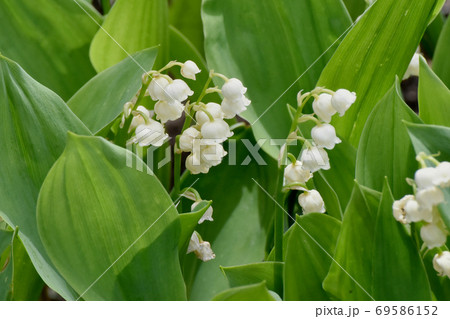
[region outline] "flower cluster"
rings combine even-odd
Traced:
[[[205,89],[205,93],[221,93],[223,97],[221,104],[210,102],[206,104],[201,102],[191,105],[196,124],[184,130],[179,138],[178,151],[191,153],[187,157],[185,163],[186,167],[192,174],[207,173],[211,167],[219,165],[224,157],[227,153],[221,144],[233,135],[228,124],[224,119],[230,119],[244,111],[251,102],[244,95],[247,90],[243,85],[241,81],[235,78],[229,79],[221,74],[211,72],[211,76],[218,76],[225,80],[225,84],[220,88]]]
[[[439,162],[431,156],[421,153],[416,157],[422,166],[415,174],[412,184],[414,189],[414,195],[407,195],[393,203],[393,214],[395,219],[404,224],[417,223],[421,223],[420,235],[425,245],[428,249],[439,248],[445,245],[447,240],[448,232],[439,212],[438,205],[444,202],[444,196],[442,188],[450,187],[450,162]],[[442,275],[446,275],[450,277],[450,252],[444,252],[434,257],[434,268]],[[437,165],[434,167],[427,167],[425,160],[428,160]]]
[[[316,125],[311,132],[312,141],[307,140],[297,134],[297,129],[289,135],[288,140],[300,140],[304,142],[304,148],[300,157],[300,161],[290,154],[291,164],[287,165],[284,171],[284,188],[305,191],[297,197],[299,203],[305,213],[317,212],[322,213],[326,211],[323,199],[318,191],[313,189],[309,189],[306,184],[312,177],[313,173],[321,169],[326,170],[330,169],[330,164],[328,155],[326,149],[331,150],[342,141],[337,137],[335,128],[330,123],[333,116],[337,113],[342,117],[345,113],[356,100],[356,94],[345,89],[340,89],[334,92],[323,88],[317,88],[311,92],[298,94],[298,106],[295,127],[297,122],[314,121]],[[310,97],[314,98],[312,105],[314,114],[301,115],[301,111]]]

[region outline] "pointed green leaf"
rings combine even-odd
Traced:
[[[238,77],[248,89],[247,94],[252,103],[242,115],[252,124],[256,139],[279,138],[286,139],[291,121],[285,103],[295,104],[297,92],[301,89],[307,90],[313,88],[321,71],[337,46],[329,48],[350,25],[351,20],[342,2],[333,0],[306,0],[302,1],[280,0],[227,0],[203,0],[202,15],[205,34],[205,50],[209,67],[230,77]],[[278,148],[268,142],[263,144],[263,149],[275,159],[278,155]]]
[[[358,145],[366,121],[379,99],[383,97],[390,88],[395,79],[396,75],[403,75],[412,57],[436,7],[437,0],[412,1],[408,0],[378,0],[371,7],[360,19],[343,41],[332,58],[323,71],[318,82],[318,86],[323,86],[335,90],[343,88],[356,92],[357,96],[356,102],[346,113],[343,117],[334,117],[333,122],[338,132],[344,139],[348,139],[354,146]]]
[[[98,31],[93,40],[90,49],[90,54],[91,60],[95,68],[98,72],[102,71],[116,64],[125,58],[129,55],[144,49],[160,45],[158,62],[163,62],[167,59],[168,49],[168,13],[167,0],[117,0],[103,23],[102,28]]]
[[[141,86],[142,82],[142,74],[151,69],[156,58],[157,52],[157,48],[150,48],[137,53],[100,73],[83,86],[68,102],[69,106],[73,111],[85,124],[92,132],[97,132],[103,128],[117,117],[123,110],[123,105],[132,99]]]
[[[220,267],[227,278],[230,285],[230,287],[236,287],[259,283],[265,281],[267,289],[277,292],[280,296],[282,293],[282,291],[277,291],[275,284],[276,281],[275,278],[278,274],[282,275],[283,271],[284,263],[280,262],[261,262],[257,263],[254,263],[236,266],[224,267]]]
[[[435,52],[433,60],[433,69],[437,76],[444,82],[447,87],[450,87],[450,60],[448,57],[450,50],[450,19],[447,19],[442,30],[437,43]]]
[[[375,229],[375,224],[379,198],[379,194],[371,190],[368,190],[356,183],[349,203],[346,209],[342,223],[334,256],[334,260],[324,281],[323,286],[333,299],[349,301],[350,300],[372,300],[371,292],[372,260],[373,244]]]
[[[266,286],[264,282],[256,284],[243,286],[229,289],[222,292],[215,296],[212,300],[215,301],[276,301],[275,297],[270,293]]]
[[[102,20],[98,13],[91,5],[81,1],[67,0],[50,1],[46,0],[1,0],[0,5],[0,29],[2,33],[0,40],[0,52],[6,56],[16,61],[34,78],[60,95],[63,99],[67,100],[88,80],[96,74],[90,62],[88,52],[90,42],[99,28],[97,24]]]
[[[420,116],[423,121],[428,124],[432,124],[450,126],[450,90],[445,85],[430,68],[424,59],[420,58],[420,70],[418,96]]]
[[[391,301],[398,300],[432,300],[431,291],[424,265],[418,250],[415,246],[411,237],[407,234],[404,226],[393,218],[392,207],[394,200],[386,180],[384,186],[380,206],[378,211],[375,232],[373,255],[373,272],[372,285],[373,297],[377,300],[387,300]]]
[[[285,261],[285,291],[284,296],[285,300],[300,300],[304,301],[309,300],[330,300],[327,294],[322,287],[322,283],[326,276],[332,262],[332,258],[339,233],[341,223],[336,219],[324,214],[313,213],[301,216],[297,216],[296,223],[289,239],[287,249]]]
[[[52,260],[60,272],[81,296],[87,300],[185,300],[185,289],[178,258],[178,246],[180,231],[180,226],[177,212],[169,196],[155,176],[141,172],[128,164],[127,159],[134,163],[136,156],[122,148],[116,146],[99,137],[84,137],[70,134],[66,149],[50,171],[42,187],[39,197],[37,212],[39,231],[44,244]]]
[[[74,297],[73,292],[56,271],[42,245],[37,229],[35,208],[38,195],[42,183],[50,168],[62,152],[65,145],[68,130],[84,134],[90,134],[89,130],[82,123],[56,94],[35,81],[19,66],[9,59],[0,56],[0,128],[0,146],[2,150],[0,170],[0,216],[12,227],[19,226],[19,235],[29,254],[38,272],[45,282],[65,298],[70,299]]]
[[[363,131],[358,149],[356,167],[356,178],[359,183],[375,190],[382,191],[385,177],[387,177],[395,198],[399,198],[411,192],[411,187],[404,181],[408,177],[412,178],[417,168],[417,163],[415,160],[415,152],[405,127],[403,121],[421,123],[421,121],[415,113],[406,105],[401,96],[400,84],[396,81],[394,85],[378,103],[373,110],[367,121]]]

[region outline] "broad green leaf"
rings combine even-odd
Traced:
[[[319,172],[314,175],[314,184],[316,188],[320,193],[324,201],[327,213],[329,215],[339,220],[341,220],[343,216],[343,212],[341,206],[339,198],[334,190],[324,177],[323,178],[322,172]]]
[[[380,205],[377,216],[375,231],[373,254],[373,270],[372,287],[373,297],[377,300],[432,300],[431,291],[426,272],[423,262],[418,250],[415,246],[411,237],[407,234],[404,226],[393,218],[392,207],[394,199],[390,190],[389,184],[385,181]]]
[[[414,53],[435,9],[438,0],[413,1],[409,0],[378,0],[371,7],[360,19],[343,41],[322,73],[318,82],[318,86],[324,86],[333,90],[344,88],[356,92],[357,96],[356,102],[346,113],[343,117],[334,117],[333,123],[336,127],[338,134],[350,141],[352,145],[357,146],[367,119],[380,98],[382,98],[391,87],[396,75],[403,75]]]
[[[379,195],[371,190],[367,190],[356,183],[353,192],[345,212],[337,243],[333,262],[327,275],[323,283],[324,290],[334,299],[347,301],[352,300],[372,300],[371,292],[372,262],[373,243],[375,231],[376,216],[378,207]]]
[[[0,259],[0,300],[29,301],[38,300],[44,284],[34,268],[26,251],[19,237],[17,236],[18,230],[12,231],[0,230],[0,255],[3,255]],[[5,242],[7,245],[7,251],[5,251]],[[8,263],[5,268],[4,262]]]
[[[168,13],[167,0],[117,0],[107,16],[102,26],[95,36],[91,44],[90,51],[91,60],[96,70],[100,72],[118,63],[129,55],[144,49],[160,45],[158,61],[157,65],[166,61],[168,53]]]
[[[14,62],[0,55],[0,148],[2,149],[0,171],[0,216],[12,227],[19,226],[19,235],[32,261],[43,280],[66,299],[74,298],[74,293],[54,268],[42,244],[38,233],[36,221],[36,202],[42,183],[50,168],[63,151],[68,130],[84,134],[90,134],[89,130],[82,123],[56,94],[34,80]]]
[[[47,176],[40,192],[37,210],[39,231],[44,244],[52,260],[60,272],[81,296],[87,300],[185,300],[185,290],[178,258],[178,246],[180,231],[180,225],[177,212],[169,196],[154,175],[146,174],[127,164],[127,157],[137,161],[135,155],[99,137],[85,137],[69,134],[66,148]]]
[[[210,242],[216,257],[213,261],[203,262],[192,256],[186,259],[184,270],[188,292],[189,299],[196,300],[209,300],[219,292],[229,287],[226,278],[220,270],[220,266],[231,266],[259,262],[265,258],[265,244],[272,221],[272,215],[275,205],[271,198],[257,185],[253,178],[271,195],[274,191],[276,168],[276,163],[270,158],[263,156],[266,165],[258,165],[247,150],[242,140],[230,140],[225,148],[229,153],[221,165],[212,168],[207,175],[192,176],[184,183],[183,187],[188,187],[199,179],[193,186],[205,200],[212,200],[212,206],[214,210],[213,222],[205,222],[196,228],[204,240]],[[254,140],[243,140],[250,143],[254,144]],[[246,157],[251,161],[245,165]]]
[[[450,90],[445,85],[430,68],[424,59],[420,58],[420,70],[418,96],[420,116],[423,121],[428,124],[432,124],[450,126]]]
[[[275,291],[277,294],[282,295],[282,291],[277,290],[275,286],[275,277],[278,275],[282,276],[283,271],[284,263],[280,262],[273,262],[263,262],[241,265],[238,266],[222,267],[221,268],[228,280],[230,287],[236,287],[259,283],[265,281],[266,287],[270,290]]]
[[[117,117],[123,110],[123,105],[132,99],[141,86],[142,82],[142,74],[150,70],[156,58],[157,52],[157,48],[153,48],[144,50],[129,57],[100,73],[83,86],[67,103],[72,110],[85,124],[92,132],[97,132],[103,128]]]
[[[229,289],[222,292],[215,296],[212,300],[215,301],[274,301],[278,300],[269,292],[264,282],[256,284],[243,286]]]
[[[425,32],[420,44],[421,50],[426,56],[433,57],[439,37],[442,31],[444,24],[444,19],[442,14],[438,14],[431,24],[428,27]]]
[[[327,152],[330,160],[331,170],[321,170],[320,173],[326,180],[336,193],[339,199],[342,210],[344,210],[351,196],[354,185],[356,150],[348,142],[344,141],[336,146],[333,150]],[[322,191],[322,188],[317,190]]]
[[[172,0],[169,7],[169,20],[171,25],[172,25],[187,37],[189,40],[202,55],[204,51],[204,43],[203,26],[201,18],[201,8],[202,0]]]
[[[1,0],[0,5],[0,28],[2,35],[0,39],[0,53],[16,61],[34,78],[60,95],[63,99],[67,100],[87,81],[96,74],[90,62],[88,54],[89,44],[94,36],[98,29],[97,23],[101,23],[101,18],[97,11],[90,5],[84,2],[69,0],[50,1],[46,0]]]
[[[385,177],[387,177],[395,198],[399,198],[406,194],[411,192],[411,188],[405,181],[407,177],[413,177],[417,167],[414,150],[405,127],[403,121],[421,123],[421,121],[415,113],[406,105],[401,96],[401,89],[397,80],[394,85],[378,103],[375,107],[367,120],[363,131],[358,149],[356,165],[356,179],[359,183],[375,190],[382,191]]]
[[[450,161],[450,127],[434,125],[425,125],[406,123],[409,134],[415,150],[416,154],[423,152],[429,155],[437,155],[437,160],[442,161]],[[442,217],[447,227],[450,229],[450,188],[443,189],[445,201],[438,206]]]
[[[330,300],[327,294],[322,287],[322,283],[326,276],[333,261],[332,258],[339,233],[341,223],[336,219],[325,214],[313,213],[301,216],[297,216],[291,236],[289,238],[285,260],[285,270],[284,277],[285,289],[284,296],[285,300]]]
[[[433,60],[433,69],[437,76],[444,82],[447,87],[450,87],[450,60],[448,57],[450,50],[450,19],[447,19],[442,30],[437,43],[435,52]]]
[[[332,46],[350,25],[351,20],[342,2],[333,0],[305,0],[301,1],[283,0],[227,0],[204,0],[202,10],[205,38],[205,51],[209,67],[230,77],[239,78],[248,89],[247,94],[252,103],[242,115],[251,123],[256,140],[272,138],[277,139],[286,139],[291,121],[285,103],[296,104],[296,96],[300,89],[308,90],[313,88],[321,71],[331,56],[336,46]],[[278,158],[278,147],[261,141],[264,150],[274,158]]]

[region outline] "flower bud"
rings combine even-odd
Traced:
[[[154,76],[148,88],[148,92],[149,94],[153,101],[162,100],[166,98],[166,94],[165,90],[168,85],[169,85],[169,81],[165,78],[160,76]]]
[[[171,121],[175,120],[181,117],[183,113],[183,104],[177,101],[173,100],[169,103],[164,100],[159,100],[155,105],[154,110],[156,114],[158,120],[159,120],[163,123],[165,123],[170,120]]]
[[[304,149],[301,156],[301,160],[304,169],[311,171],[313,173],[321,169],[326,170],[330,169],[330,164],[327,152],[321,147],[314,146],[309,148]]]
[[[129,132],[130,132],[138,126],[144,124],[145,124],[145,120],[143,116],[139,114],[134,116],[130,125]],[[152,116],[152,112],[147,109],[143,106],[139,106],[138,105],[137,110],[143,113],[149,118],[153,117]]]
[[[436,168],[437,172],[436,183],[436,185],[439,185],[441,187],[450,187],[450,162],[441,162]]]
[[[322,94],[321,94],[313,101],[312,105],[314,113],[320,118],[323,122],[330,123],[332,117],[336,112],[331,103],[332,96],[330,94],[324,93]]]
[[[213,120],[215,121],[209,121],[205,123],[201,126],[201,133],[203,138],[210,141],[205,142],[216,143],[220,143],[224,141],[233,135],[233,134],[230,130],[229,126],[224,120],[218,119]]]
[[[209,206],[205,213],[203,215],[198,222],[198,224],[202,224],[205,220],[212,221],[213,221],[212,214],[213,214],[213,210],[212,206]],[[191,206],[191,207],[192,212],[195,208],[201,201],[197,201],[199,202],[194,202]]]
[[[190,127],[184,131],[181,135],[179,139],[179,149],[182,151],[186,152],[190,152],[193,150],[194,140],[200,137],[200,133],[198,130],[193,127]]]
[[[165,133],[164,128],[162,124],[154,120],[150,120],[150,123],[140,125],[136,128],[134,141],[142,147],[151,145],[156,146],[161,146],[169,136]]]
[[[295,183],[299,183],[303,184],[307,182],[312,176],[311,172],[309,170],[305,170],[302,166],[302,162],[298,161],[294,162],[296,163],[292,163],[288,165],[287,165],[284,171],[285,185],[293,184]]]
[[[339,114],[342,117],[345,113],[356,100],[356,93],[348,91],[349,90],[343,89],[338,89],[333,95],[331,101],[331,103],[333,107]]]
[[[442,203],[444,200],[444,195],[442,191],[442,190],[437,187],[430,187],[425,189],[419,190],[416,194],[416,199],[420,206],[424,209],[432,209],[433,206]]]
[[[450,278],[450,252],[448,251],[444,251],[440,254],[436,254],[433,259],[433,266],[440,276],[446,276]]]
[[[246,92],[248,88],[244,87],[241,81],[235,78],[232,78],[227,81],[222,87],[222,93],[224,97],[225,98],[232,101],[234,100],[241,99]]]
[[[211,114],[214,119],[223,119],[224,114],[223,113],[219,104],[211,102],[207,103],[205,107],[207,112]],[[197,124],[201,126],[210,120],[207,114],[200,110],[198,112],[197,110],[195,117]]]
[[[189,60],[185,62],[181,68],[181,72],[182,76],[189,79],[196,80],[196,74],[200,73],[201,71],[196,64],[196,63],[190,60]]]
[[[175,101],[180,102],[182,102],[188,98],[188,96],[192,96],[194,93],[184,81],[179,79],[177,79],[173,81],[173,82],[166,86],[165,91],[166,95],[164,99],[162,99],[170,103],[171,103]]]
[[[315,190],[311,190],[303,193],[298,197],[298,201],[300,205],[303,209],[303,213],[306,214],[314,212],[320,213],[324,213],[326,211],[325,208],[324,202],[319,192]]]
[[[191,153],[186,159],[185,165],[187,170],[188,170],[194,175],[201,173],[205,173],[204,174],[208,173],[211,166],[201,160],[200,154],[195,153]]]
[[[250,105],[251,101],[244,96],[243,95],[241,99],[231,100],[224,98],[221,104],[222,110],[226,119],[230,119],[241,113],[247,109],[246,106]]]
[[[447,233],[437,225],[435,224],[427,224],[421,228],[420,233],[422,239],[428,248],[430,249],[443,246],[446,242],[447,237]]]
[[[437,185],[436,181],[438,177],[438,172],[436,168],[432,167],[426,167],[420,169],[415,172],[415,176],[414,179],[418,189],[420,190],[435,186]]]
[[[312,138],[317,145],[317,146],[326,148],[330,150],[334,148],[336,144],[341,143],[341,140],[336,136],[336,132],[334,126],[324,123],[326,124],[319,124],[314,127],[311,132],[311,134]]]

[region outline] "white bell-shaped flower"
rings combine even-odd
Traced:
[[[216,166],[218,165],[222,162],[223,156],[224,158],[227,154],[222,145],[218,143],[213,143],[215,144],[208,144],[201,146],[200,151],[200,158],[201,162],[202,162],[209,166]],[[194,145],[194,152],[196,151]]]
[[[161,123],[150,119],[149,123],[140,125],[136,128],[134,142],[139,144],[142,147],[151,145],[159,147],[164,143],[168,136],[165,132],[164,127]]]
[[[192,152],[194,144],[194,140],[199,138],[200,137],[200,133],[197,129],[193,127],[189,127],[182,133],[179,139],[179,149],[184,152]]]
[[[436,186],[437,183],[438,173],[437,169],[433,167],[426,167],[418,170],[415,173],[414,179],[418,189],[420,190],[435,186]]]
[[[400,222],[404,224],[406,224],[410,222],[410,221],[406,219],[406,214],[405,207],[407,203],[411,200],[415,201],[415,197],[412,195],[407,195],[405,196],[399,200],[395,201],[393,204],[393,214],[395,219]]]
[[[222,93],[224,97],[225,98],[232,101],[233,100],[241,99],[246,92],[247,92],[247,88],[243,86],[242,82],[238,79],[234,78],[230,78],[222,87]]]
[[[200,73],[201,71],[196,64],[196,63],[190,60],[188,60],[183,64],[181,68],[181,72],[182,76],[189,79],[196,80],[196,74]]]
[[[337,137],[335,128],[331,125],[326,123],[324,124],[319,124],[314,127],[311,132],[311,136],[314,141],[319,147],[323,147],[330,150],[334,148],[336,144],[341,143],[341,140]]]
[[[319,192],[315,190],[310,190],[303,193],[298,197],[298,201],[300,205],[303,209],[303,213],[306,214],[314,212],[319,213],[323,213],[326,211],[324,202]]]
[[[420,205],[415,198],[412,198],[405,203],[404,210],[406,215],[405,217],[407,222],[415,222],[424,221],[431,222],[432,218],[432,209],[428,208],[425,208],[421,206]]]
[[[436,254],[433,259],[433,266],[440,276],[446,276],[450,278],[450,252],[448,251],[444,251],[440,254]]]
[[[184,108],[183,104],[178,101],[167,102],[164,100],[159,100],[155,105],[154,110],[156,114],[158,120],[159,120],[163,123],[165,123],[170,120],[171,121],[176,120],[182,116]]]
[[[422,56],[418,53],[415,53],[412,58],[408,67],[404,75],[403,80],[404,80],[412,76],[419,76],[420,64],[420,56]]]
[[[437,174],[436,181],[436,185],[442,187],[450,187],[450,162],[441,162],[436,168]]]
[[[326,170],[330,169],[330,165],[329,158],[327,152],[323,148],[315,146],[311,146],[313,147],[308,147],[304,149],[301,155],[301,160],[304,169],[311,171],[313,173],[321,169]]]
[[[442,203],[444,200],[444,195],[442,191],[442,190],[437,187],[433,186],[435,187],[429,187],[425,189],[419,190],[416,194],[416,199],[420,206],[424,209],[432,209],[433,206]]]
[[[174,101],[181,102],[182,102],[188,98],[188,96],[192,96],[194,93],[184,81],[179,79],[175,79],[177,80],[173,80],[170,84],[166,86],[165,91],[166,95],[164,99],[162,100],[168,101],[166,102],[173,103]]]
[[[311,172],[308,170],[304,169],[301,161],[297,161],[294,163],[290,163],[292,164],[287,165],[284,171],[285,185],[293,184],[295,183],[299,183],[303,184],[307,182],[312,176]]]
[[[198,224],[202,224],[205,220],[212,221],[213,221],[212,214],[213,214],[213,210],[212,206],[209,206],[205,213],[203,215],[198,222]],[[194,202],[191,206],[191,207],[192,212],[195,208],[201,201],[197,201],[199,202]]]
[[[422,239],[427,247],[430,249],[443,246],[446,242],[447,238],[447,233],[442,228],[435,224],[429,224],[422,226],[420,233]]]
[[[145,124],[145,118],[140,114],[138,114],[134,116],[130,125],[129,132],[130,132],[138,126],[144,124]],[[137,110],[143,113],[149,118],[150,118],[153,116],[152,112],[143,106],[139,106],[138,105]]]
[[[339,114],[342,117],[345,113],[356,100],[356,94],[355,92],[351,92],[345,89],[338,89],[333,95],[331,101],[331,103],[333,107]]]
[[[164,77],[158,76],[154,76],[148,88],[148,92],[150,96],[154,101],[166,99],[167,95],[165,91],[167,86],[169,85],[169,81]]]
[[[201,132],[202,136],[206,143],[220,143],[224,141],[233,135],[228,124],[224,120],[220,119],[214,119],[214,121],[209,121],[205,123],[201,126]]]
[[[331,103],[332,97],[330,94],[324,93],[322,94],[321,94],[313,101],[312,105],[314,113],[320,118],[323,122],[330,123],[332,117],[336,112]]]
[[[201,155],[197,153],[192,153],[186,158],[185,165],[187,170],[188,170],[194,175],[202,173],[204,174],[208,173],[211,167],[212,166],[207,163],[206,163],[201,159]]]
[[[241,99],[231,100],[224,98],[221,104],[222,110],[226,119],[230,119],[241,113],[246,110],[247,110],[246,106],[250,105],[251,101],[244,96]]]
[[[198,258],[205,262],[211,260],[215,258],[215,255],[211,248],[210,243],[206,241],[201,240],[199,237],[197,232],[194,232],[191,237],[189,245],[187,250],[187,254],[194,252],[197,257]]]
[[[211,102],[207,103],[205,107],[207,112],[211,114],[214,119],[223,119],[224,115],[219,104]],[[210,120],[208,116],[204,111],[200,110],[196,112],[195,117],[197,124],[201,126]]]

